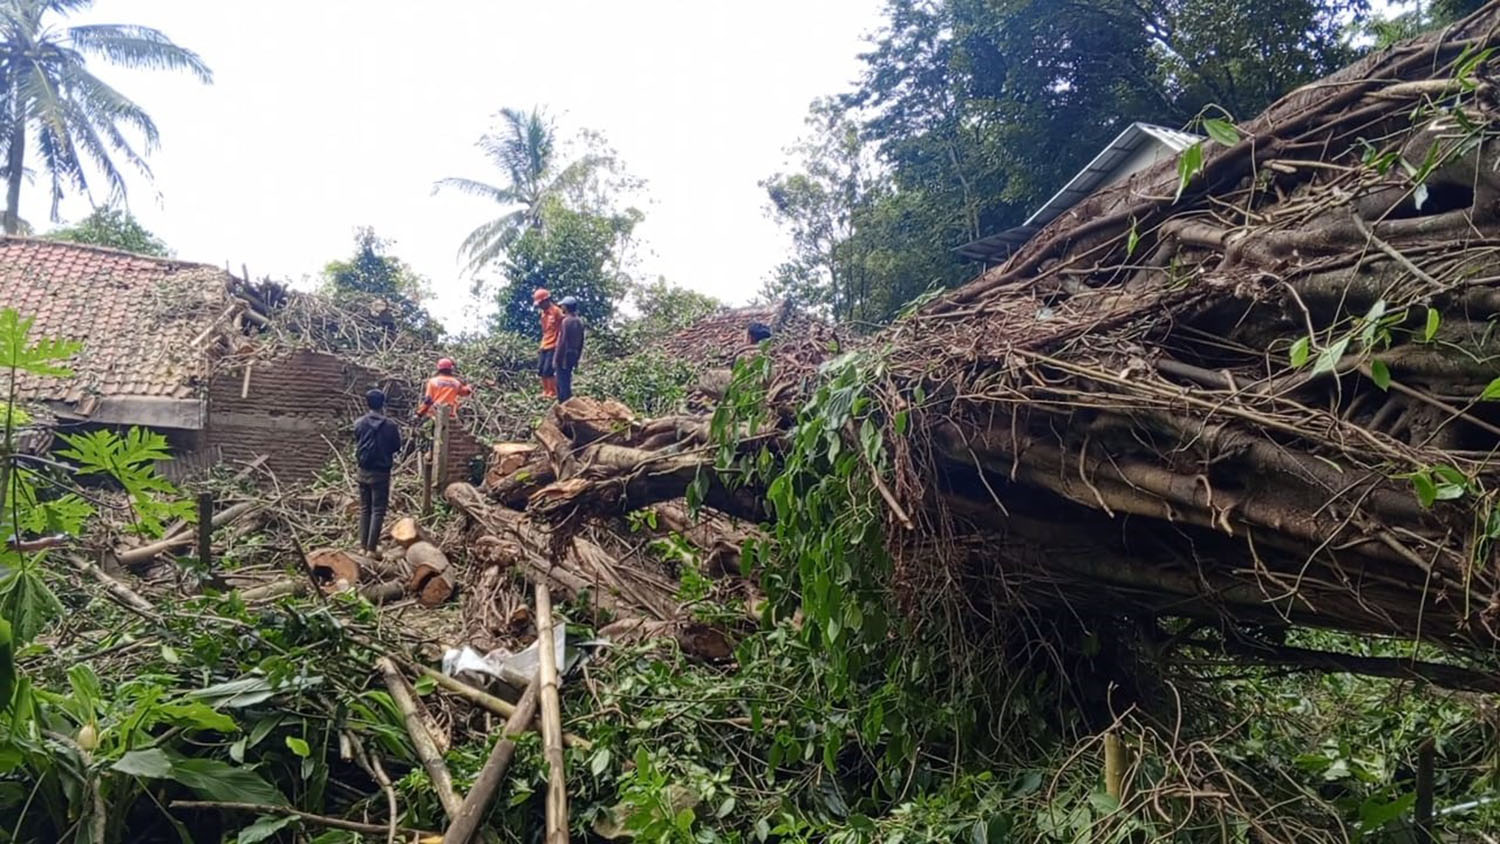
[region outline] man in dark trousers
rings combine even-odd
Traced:
[[[376,554],[384,519],[388,508],[391,473],[395,457],[401,448],[402,442],[396,423],[384,414],[386,399],[384,392],[373,388],[365,394],[369,411],[354,424],[360,500],[359,538],[362,550],[372,555]]]
[[[555,356],[555,366],[558,402],[566,402],[572,395],[572,384],[573,374],[579,362],[583,348],[585,332],[583,322],[577,314],[577,300],[571,296],[566,296],[558,303],[565,314],[560,326]]]

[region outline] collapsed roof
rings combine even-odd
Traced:
[[[78,341],[83,347],[69,364],[74,374],[69,378],[20,374],[17,385],[18,399],[49,404],[55,411],[100,422],[194,428],[201,426],[201,389],[206,379],[216,340],[231,329],[235,312],[243,307],[230,293],[238,280],[222,269],[202,264],[137,255],[108,248],[19,237],[0,238],[0,307],[15,309],[23,319],[32,319],[31,337]]]

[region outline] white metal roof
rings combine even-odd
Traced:
[[[959,254],[983,260],[1002,257],[1022,245],[1044,227],[1083,199],[1105,186],[1116,173],[1117,168],[1145,144],[1155,141],[1176,154],[1203,139],[1199,136],[1143,122],[1134,122],[1129,125],[1062,188],[1019,226],[958,247]]]

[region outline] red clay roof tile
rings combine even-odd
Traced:
[[[227,304],[227,273],[209,265],[145,257],[106,248],[5,236],[0,239],[0,307],[14,309],[24,318],[34,318],[31,336],[81,341],[83,349],[70,363],[75,377],[63,379],[21,375],[18,391],[21,399],[77,402],[85,396],[157,395],[190,397],[196,393],[191,378],[201,369],[203,352],[188,345],[219,316]]]

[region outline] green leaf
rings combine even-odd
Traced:
[[[73,356],[84,347],[81,343],[51,339],[42,339],[28,346],[28,338],[34,322],[32,318],[22,319],[14,309],[7,308],[0,312],[0,369],[14,369],[39,375],[59,377],[71,377],[73,371],[59,364]]]
[[[1127,240],[1127,257],[1132,256],[1138,246],[1140,238],[1135,218],[1132,218]]]
[[[590,761],[590,770],[595,777],[600,776],[609,766],[611,759],[611,755],[609,750],[601,748],[595,752]]]
[[[6,619],[0,617],[0,713],[9,710],[16,683],[16,673],[14,659],[14,649],[11,625]]]
[[[1293,343],[1289,351],[1289,355],[1291,363],[1294,368],[1300,368],[1306,364],[1310,356],[1310,338],[1303,336]]]
[[[1361,831],[1367,835],[1379,831],[1388,823],[1403,817],[1415,805],[1416,793],[1412,792],[1388,803],[1376,795],[1368,799],[1361,805],[1359,812]]]
[[[1439,465],[1432,469],[1433,474],[1448,484],[1456,485],[1462,487],[1467,487],[1470,479],[1457,469],[1451,466],[1445,465]]]
[[[1384,361],[1378,360],[1373,360],[1370,365],[1371,375],[1372,380],[1377,387],[1383,391],[1387,391],[1391,383],[1391,375],[1388,366]]]
[[[415,692],[420,696],[426,696],[431,694],[437,689],[437,683],[435,679],[425,674],[415,680],[412,685]]]
[[[193,701],[185,704],[164,704],[157,707],[156,713],[162,721],[177,726],[228,733],[236,732],[239,728],[234,719],[199,701]]]
[[[1430,508],[1436,500],[1437,492],[1435,484],[1426,473],[1416,473],[1410,476],[1416,492],[1417,499],[1423,508]]]
[[[294,816],[287,815],[278,817],[263,815],[257,818],[255,822],[239,831],[236,840],[236,844],[256,844],[269,839],[282,829],[294,821]]]
[[[1315,362],[1312,374],[1316,375],[1333,371],[1344,355],[1350,342],[1350,338],[1345,337],[1332,345],[1321,350]]]
[[[1241,137],[1239,132],[1235,126],[1227,120],[1219,118],[1208,118],[1203,121],[1203,128],[1210,138],[1217,143],[1224,146],[1232,146],[1240,141]]]
[[[1438,501],[1442,501],[1455,500],[1461,498],[1465,493],[1465,487],[1460,485],[1444,483],[1436,485],[1434,497]]]
[[[150,748],[150,749],[127,752],[111,766],[112,770],[129,775],[157,779],[169,778],[172,771],[172,762],[160,748]]]
[[[1203,143],[1199,142],[1185,149],[1179,156],[1178,165],[1179,184],[1174,199],[1174,203],[1179,200],[1194,176],[1202,171],[1204,163]]]
[[[1440,326],[1441,320],[1441,315],[1436,309],[1428,308],[1426,315],[1426,322],[1422,342],[1427,343],[1432,342]]]
[[[271,805],[284,805],[286,800],[282,793],[248,767],[236,767],[222,761],[213,759],[192,758],[172,760],[170,778],[192,789],[208,799],[230,802],[250,802]]]
[[[1500,377],[1497,377],[1486,386],[1478,398],[1482,401],[1492,401],[1500,399]]]
[[[300,738],[288,735],[285,739],[285,743],[288,749],[298,756],[304,758],[309,757],[311,752],[309,744],[304,740]]]

